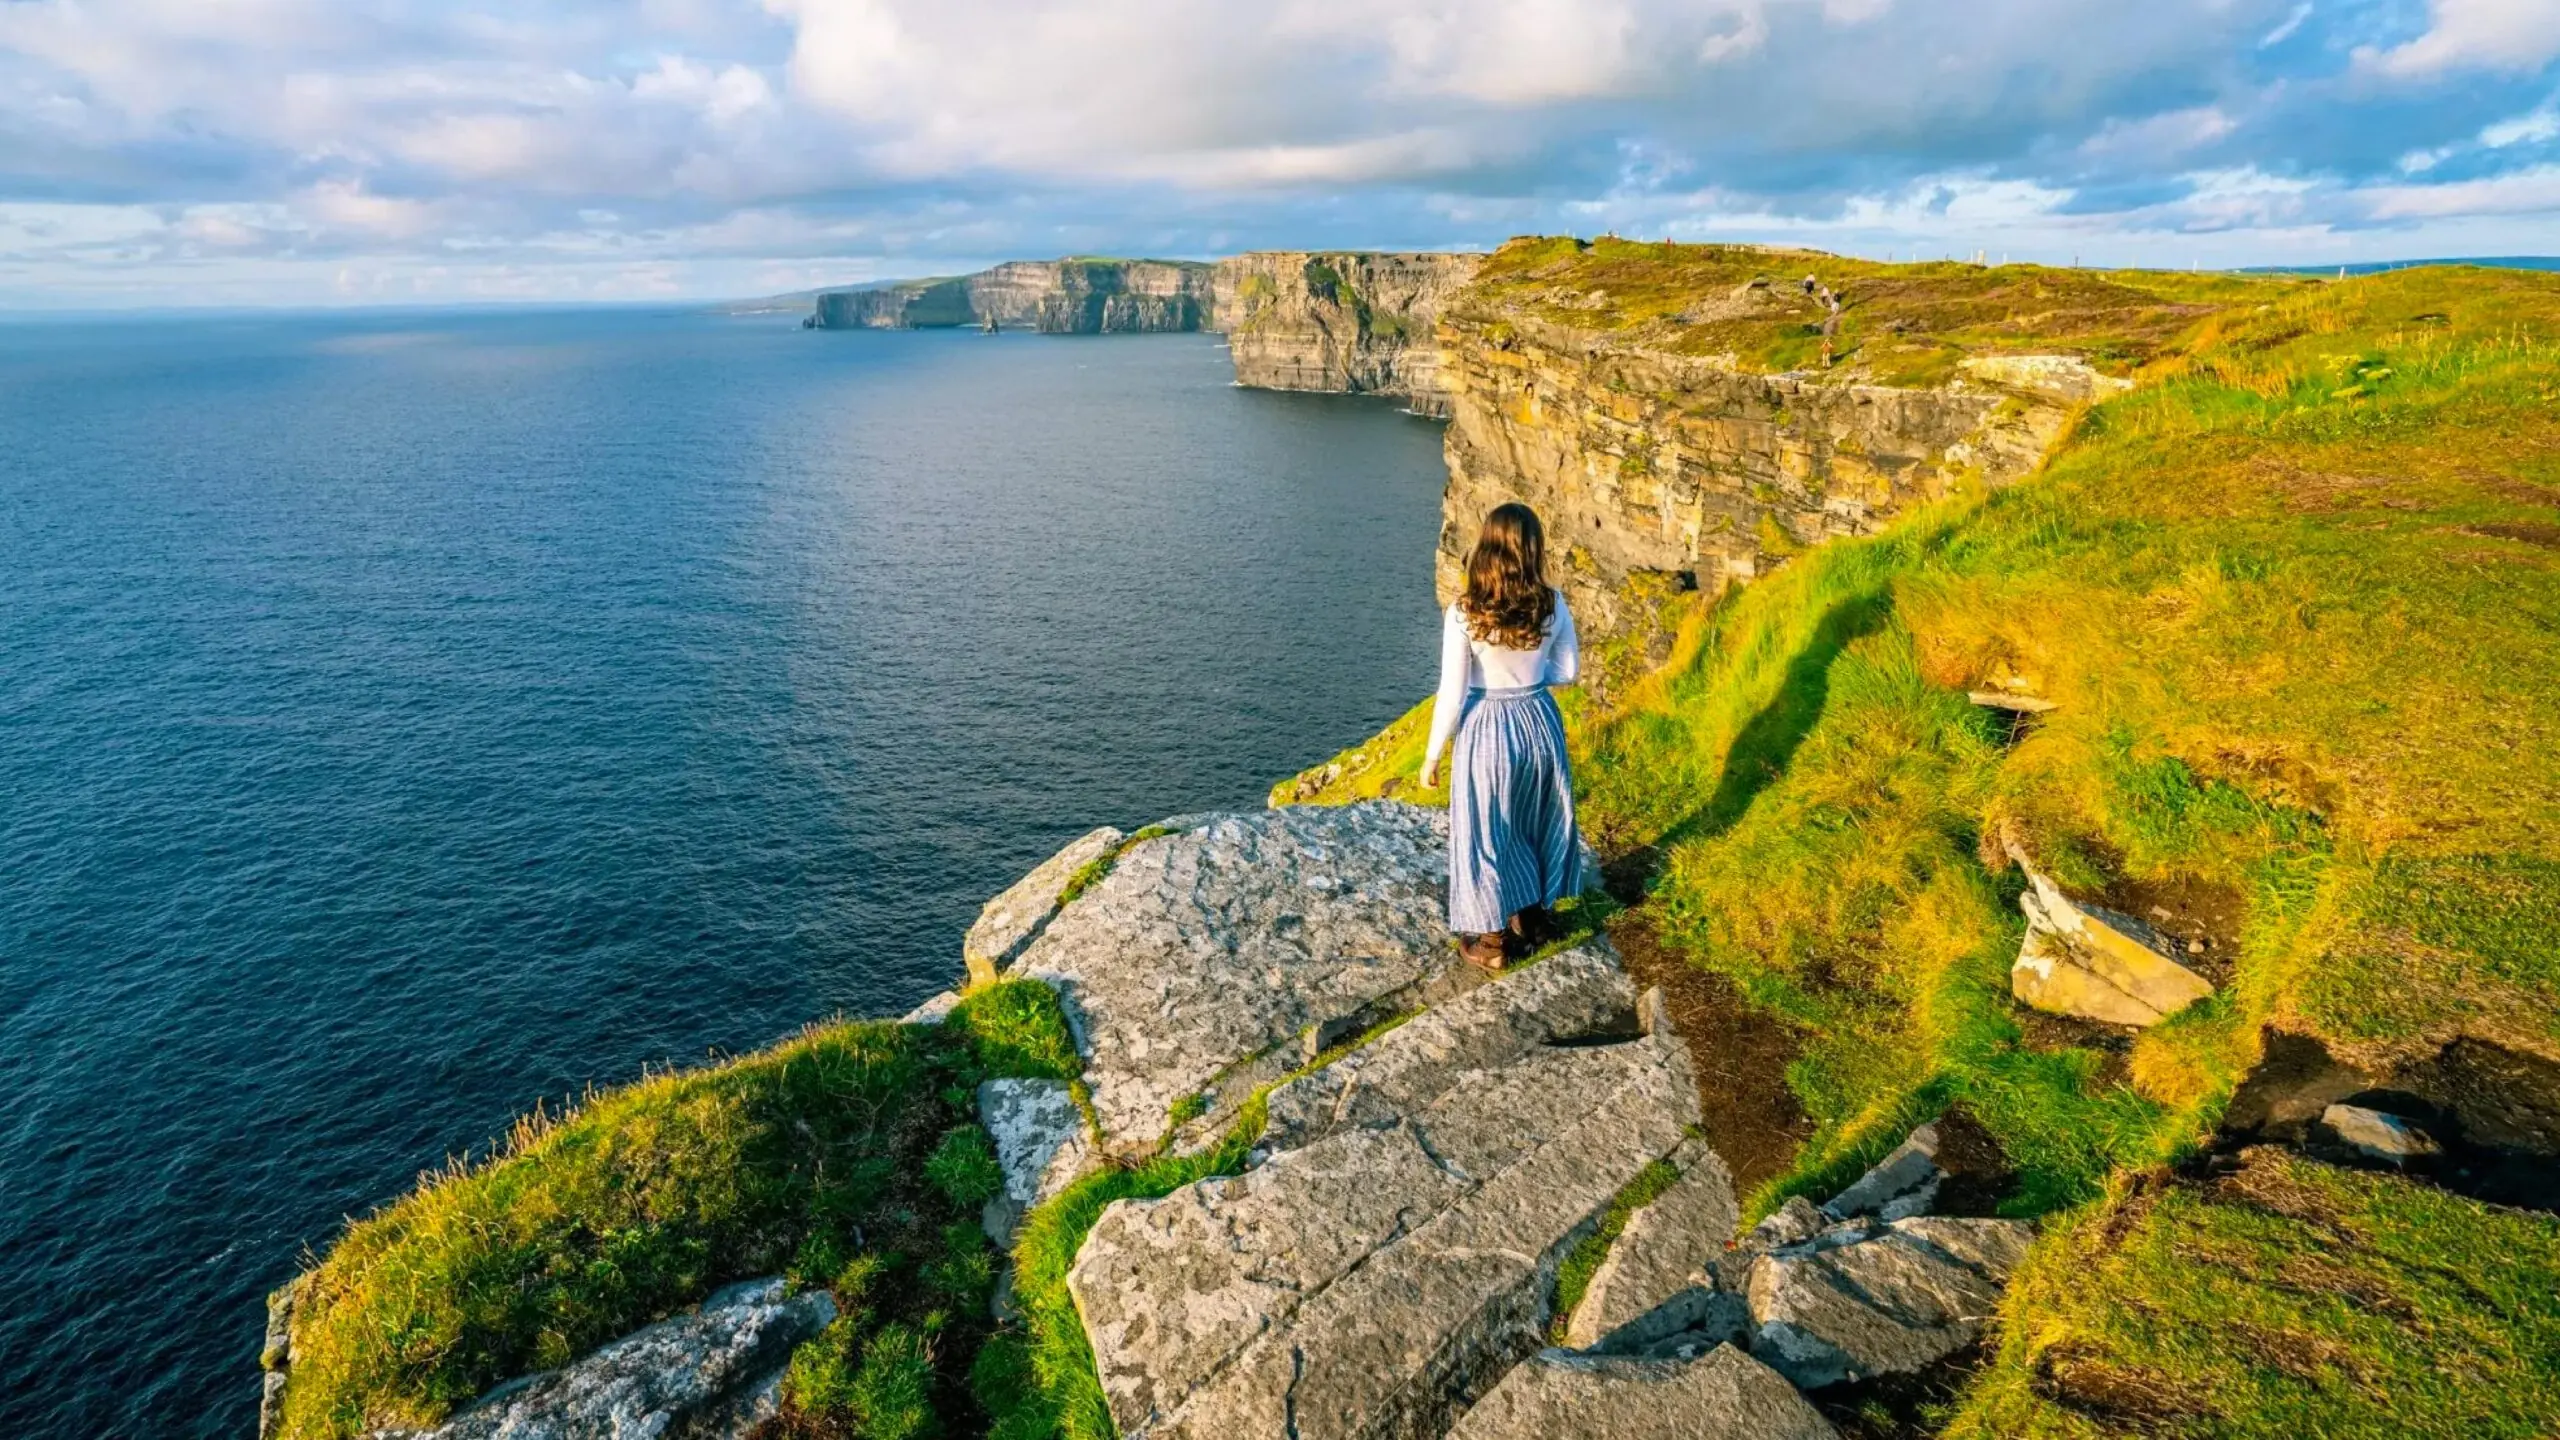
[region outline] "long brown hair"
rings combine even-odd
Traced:
[[[1508,649],[1534,649],[1542,643],[1554,612],[1554,595],[1545,581],[1543,528],[1535,512],[1517,502],[1500,505],[1487,516],[1467,564],[1465,593],[1460,601],[1460,613],[1472,638]]]

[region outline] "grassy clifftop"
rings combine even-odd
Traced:
[[[1919,1117],[1960,1103],[1996,1137],[2015,1173],[2008,1210],[2073,1216],[2011,1302],[2002,1353],[1949,1422],[1972,1433],[2446,1434],[2344,1311],[2307,1318],[2288,1296],[2331,1245],[2346,1281],[2396,1295],[2413,1225],[2438,1247],[2451,1290],[2406,1300],[2430,1318],[2448,1294],[2502,1295],[2501,1256],[2547,1268],[2560,1235],[2551,1220],[2413,1198],[2405,1181],[2319,1203],[2369,1217],[2353,1246],[2226,1193],[2144,1197],[2126,1184],[2207,1138],[2271,1023],[2378,1067],[2422,1057],[2459,1033],[2560,1060],[2560,436],[2560,279],[2449,267],[2329,284],[1909,268],[1910,292],[1841,262],[1570,243],[1513,247],[1487,267],[1490,291],[1662,342],[1690,297],[1790,266],[1878,297],[1993,287],[2054,287],[2089,307],[1889,331],[1943,361],[1972,347],[2087,339],[2141,388],[2088,412],[2041,473],[1999,493],[1941,504],[1868,539],[1830,544],[1692,615],[1668,664],[1574,732],[1586,823],[1607,850],[1651,857],[1650,913],[1663,940],[1799,1035],[1788,1079],[1813,1135],[1758,1205],[1852,1174]],[[2001,834],[2021,840],[2072,887],[2174,922],[2220,993],[2122,1048],[2013,1006],[2006,977],[2021,931]],[[2554,1391],[2550,1307],[2480,1302],[2463,1343],[2507,1357],[2440,1378],[2483,1434],[2542,1434],[2560,1415],[2498,1398],[2518,1383]],[[1283,800],[1413,792],[1420,716],[1276,793]],[[1801,316],[1694,341],[1782,363],[1807,337]],[[1966,692],[2028,694],[2055,707],[2020,726]]]
[[[1728,357],[1742,368],[1776,373],[1817,365],[1826,305],[1800,288],[1807,275],[1840,294],[1844,303],[1834,353],[1839,378],[1894,385],[1936,384],[1950,377],[1965,358],[2014,353],[2077,355],[2104,373],[2124,375],[2180,345],[2200,319],[2231,307],[2278,302],[2317,283],[2290,278],[1937,263],[1889,264],[1785,248],[1545,238],[1513,241],[1489,256],[1459,309],[1476,318],[1525,317],[1675,354]]]

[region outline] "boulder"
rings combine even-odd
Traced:
[[[978,1116],[993,1144],[1004,1178],[1004,1190],[986,1205],[982,1219],[989,1235],[998,1245],[1008,1244],[1016,1226],[1030,1209],[1056,1195],[1099,1163],[1082,1113],[1067,1083],[1040,1079],[998,1079],[982,1082],[977,1091]]]
[[[1733,1237],[1739,1213],[1728,1168],[1703,1142],[1691,1141],[1675,1157],[1682,1174],[1662,1194],[1634,1213],[1591,1280],[1568,1322],[1564,1343],[1575,1349],[1632,1353],[1688,1331],[1728,1332],[1724,1338],[1740,1338],[1748,1316],[1740,1296],[1720,1289],[1708,1269]]]
[[[1272,1149],[1294,1148],[1345,1128],[1386,1123],[1425,1106],[1471,1072],[1505,1064],[1545,1043],[1600,1034],[1613,1028],[1630,1037],[1637,1032],[1636,994],[1607,940],[1599,939],[1516,971],[1430,1009],[1331,1064],[1279,1086],[1268,1097],[1264,1145]]]
[[[1435,1097],[1387,1123],[1345,1127],[1276,1153],[1240,1177],[1207,1181],[1157,1201],[1115,1203],[1091,1231],[1068,1277],[1114,1420],[1124,1435],[1213,1440],[1288,1433],[1302,1440],[1439,1436],[1462,1397],[1478,1393],[1540,1342],[1557,1265],[1631,1176],[1677,1147],[1699,1111],[1685,1050],[1668,1031],[1619,1043],[1532,1048],[1501,1063],[1460,1074]]]
[[[593,1440],[597,1437],[684,1437],[688,1440],[734,1440],[774,1414],[791,1351],[835,1319],[836,1305],[824,1290],[787,1297],[781,1277],[734,1284],[714,1294],[697,1309],[642,1329],[562,1368],[502,1386],[439,1428],[372,1432],[368,1440]]]
[[[2360,1157],[2398,1167],[2441,1155],[2442,1147],[2430,1134],[2408,1119],[2379,1110],[2342,1103],[2332,1103],[2321,1113],[2320,1124],[2329,1135]]]
[[[964,937],[964,957],[971,983],[987,983],[1012,963],[1059,911],[1064,890],[1075,875],[1087,865],[1112,854],[1125,840],[1124,832],[1106,825],[1077,838],[986,904]]]
[[[1923,1125],[1863,1176],[1820,1207],[1824,1215],[1834,1222],[1858,1216],[1872,1216],[1889,1221],[1927,1212],[1946,1176],[1935,1161],[1939,1140],[1935,1125]]]
[[[1178,1103],[1210,1091],[1219,1078],[1275,1053],[1296,1064],[1306,1031],[1350,1016],[1393,1013],[1419,1003],[1426,982],[1446,975],[1455,962],[1445,922],[1446,815],[1390,801],[1339,807],[1301,807],[1209,818],[1123,853],[1106,878],[1052,919],[1016,960],[1013,973],[1044,979],[1058,988],[1087,1063],[1085,1077],[1107,1149],[1125,1155],[1143,1154],[1165,1135]]]
[[[1783,1377],[1728,1344],[1686,1361],[1581,1356],[1551,1349],[1519,1365],[1460,1418],[1449,1440],[1549,1440],[1569,1436],[1605,1437],[1609,1440],[1830,1440],[1837,1432]]]
[[[2030,888],[2019,900],[2029,926],[2011,973],[2012,996],[2034,1008],[2108,1023],[2147,1027],[2213,993],[2211,984],[2171,958],[2172,945],[2144,922],[2102,907],[2073,901],[2040,872],[2027,865]]]
[[[1751,1271],[1748,1294],[1757,1332],[1750,1346],[1753,1354],[1804,1389],[1916,1370],[1972,1343],[1997,1305],[2009,1273],[2023,1256],[2034,1232],[2025,1221],[1915,1217],[1877,1226],[1851,1224],[1759,1257]]]

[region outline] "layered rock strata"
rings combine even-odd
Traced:
[[[1437,330],[1441,309],[1474,274],[1482,257],[1456,254],[1335,252],[1259,252],[1218,261],[1213,278],[1215,324],[1227,333],[1238,384],[1267,389],[1377,394],[1402,398],[1420,414],[1446,415],[1448,403]]]
[[[1071,334],[1196,331],[1207,327],[1214,302],[1209,265],[1184,261],[1071,259],[1009,262],[972,275],[921,280],[816,294],[811,318],[815,328],[926,328],[984,325]]]
[[[2010,1272],[2023,1257],[2034,1230],[2022,1221],[1921,1217],[1877,1225],[1856,1221],[1760,1256],[1751,1268],[1748,1296],[1757,1330],[1750,1343],[1751,1353],[1804,1389],[1920,1369],[1972,1343],[1996,1309]]]
[[[2016,357],[1933,389],[1830,382],[1814,373],[1754,374],[1723,358],[1656,351],[1603,331],[1575,329],[1463,292],[1442,311],[1443,380],[1449,396],[1448,479],[1436,572],[1443,601],[1456,594],[1466,551],[1485,512],[1505,501],[1529,502],[1548,523],[1552,561],[1585,633],[1605,637],[1641,628],[1648,587],[1708,591],[1759,576],[1801,550],[1836,537],[1869,534],[1906,511],[1966,484],[2001,485],[2033,470],[2091,388],[2114,384],[2071,357]]]
[[[1401,1026],[1370,1045],[1415,1054],[1374,1068],[1398,1083],[1354,1124],[1291,1130],[1305,1143],[1269,1150],[1240,1178],[1207,1181],[1159,1201],[1116,1203],[1088,1236],[1069,1278],[1116,1424],[1129,1436],[1428,1437],[1442,1435],[1458,1410],[1539,1345],[1558,1263],[1631,1176],[1679,1146],[1699,1107],[1685,1051],[1665,1025],[1630,1039],[1545,1044],[1506,1025],[1507,1003],[1483,998],[1509,985],[1534,986],[1538,965],[1471,995],[1478,1023],[1464,1040]],[[1334,1086],[1312,1100],[1282,1091],[1272,1099],[1300,1114],[1325,1113],[1348,1091]],[[1614,999],[1634,1010],[1622,975]]]

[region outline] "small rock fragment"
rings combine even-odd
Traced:
[[[1856,1216],[1873,1216],[1888,1221],[1926,1213],[1946,1175],[1934,1161],[1940,1139],[1935,1125],[1923,1125],[1868,1172],[1821,1207],[1824,1215],[1834,1222]]]
[[[980,1122],[990,1136],[1004,1177],[1004,1190],[987,1204],[981,1219],[989,1236],[999,1245],[1007,1244],[1023,1216],[1032,1208],[1057,1194],[1095,1165],[1095,1155],[1083,1116],[1067,1083],[1040,1079],[995,1079],[981,1083],[976,1097]]]
[[[2322,1112],[2320,1124],[2341,1143],[2365,1158],[2397,1166],[2440,1155],[2443,1149],[2433,1137],[2406,1118],[2366,1107],[2333,1102]]]
[[[2036,1009],[2144,1028],[2213,993],[2211,984],[2170,957],[2173,944],[2143,921],[2101,907],[2073,901],[2012,847],[2029,878],[2030,888],[2019,901],[2029,927],[2011,972],[2012,996]]]
[[[2032,1240],[2032,1227],[2023,1221],[1914,1217],[1875,1228],[1852,1226],[1760,1257],[1751,1272],[1748,1297],[1758,1327],[1751,1352],[1797,1384],[1808,1389],[1885,1374],[1915,1371],[1971,1343],[1997,1305],[2006,1279]]]

